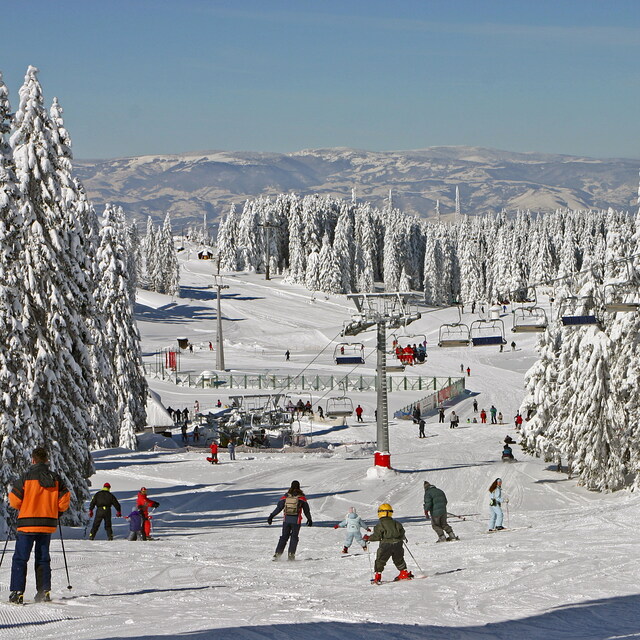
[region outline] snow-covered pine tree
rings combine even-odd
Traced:
[[[342,293],[341,288],[341,277],[339,269],[339,265],[335,255],[327,233],[323,236],[322,247],[319,255],[318,276],[318,290],[330,293]]]
[[[117,417],[117,433],[113,433],[113,444],[130,449],[136,449],[135,432],[143,429],[146,423],[146,409],[147,385],[143,369],[140,345],[140,338],[133,312],[133,305],[129,294],[128,283],[125,229],[123,217],[115,207],[108,204],[105,208],[102,227],[100,231],[100,246],[97,258],[102,276],[100,284],[100,305],[105,310],[106,320],[105,328],[106,344],[114,377],[115,405],[112,410]]]
[[[353,207],[343,203],[341,207],[340,214],[336,225],[333,249],[337,269],[339,277],[339,288],[338,293],[352,293],[354,284],[353,269],[355,257],[353,213]]]
[[[238,267],[237,263],[236,242],[238,231],[238,216],[235,204],[232,204],[227,216],[219,225],[216,243],[218,255],[220,256],[220,264],[221,268],[235,271]]]
[[[175,248],[169,212],[167,213],[160,233],[159,242],[159,254],[160,270],[162,274],[162,292],[168,295],[179,297],[179,265]],[[124,221],[124,214],[120,208],[120,215],[123,223]]]
[[[146,287],[152,291],[160,291],[162,281],[159,248],[159,233],[156,228],[150,215],[147,220],[146,234],[144,241],[145,266],[146,280]]]
[[[24,239],[22,259],[25,270],[23,313],[23,321],[27,336],[28,383],[27,396],[39,432],[27,439],[39,440],[48,450],[52,467],[61,474],[72,490],[72,504],[65,517],[68,523],[80,524],[84,517],[84,502],[89,496],[88,478],[93,474],[93,465],[88,445],[90,438],[90,409],[95,400],[90,357],[87,347],[90,331],[86,318],[90,302],[85,294],[89,291],[83,269],[84,263],[77,225],[68,212],[75,212],[76,196],[71,177],[67,144],[57,124],[53,124],[44,108],[41,88],[37,78],[37,69],[29,67],[20,94],[20,103],[15,116],[15,127],[10,140],[12,148],[24,227]]]
[[[401,272],[400,257],[399,253],[400,249],[400,233],[398,216],[396,211],[389,211],[386,217],[385,223],[384,242],[384,261],[383,265],[385,290],[390,292],[397,291]]]
[[[288,234],[289,242],[289,266],[286,281],[295,284],[304,284],[306,272],[306,254],[303,244],[304,233],[303,229],[301,204],[298,199],[293,196],[293,200],[290,209]]]
[[[320,285],[319,276],[320,261],[318,252],[312,251],[307,257],[307,264],[304,283],[306,288],[312,291],[317,291]]]
[[[141,280],[141,262],[140,258],[141,242],[137,223],[134,219],[126,228],[126,252],[128,264],[127,267],[129,292],[132,303],[135,303],[136,290]]]

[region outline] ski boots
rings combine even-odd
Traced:
[[[382,580],[382,575],[380,572],[376,572],[373,579],[371,581],[372,584],[381,584]]]
[[[295,553],[288,553],[288,561],[294,561],[295,559]]]
[[[399,575],[394,579],[394,581],[407,580],[415,578],[411,572],[405,569],[400,571]]]
[[[348,547],[344,546],[346,547],[343,547],[342,552],[343,554],[347,554],[349,552]]]
[[[497,525],[496,530],[503,530],[506,528],[502,526],[498,526]]]
[[[47,602],[51,602],[50,591],[48,591],[42,590],[37,592],[34,598],[34,602],[36,603]]]
[[[447,542],[447,538],[443,535],[441,535],[436,542],[437,543]]]
[[[447,541],[458,541],[459,539],[459,537],[455,535],[452,535],[447,538]]]
[[[18,605],[23,605],[24,603],[23,592],[19,591],[12,591],[10,594],[9,599],[9,603],[15,604]]]
[[[273,556],[273,561],[278,561],[282,554],[276,552]]]

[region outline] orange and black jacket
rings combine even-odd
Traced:
[[[58,523],[58,514],[69,509],[70,499],[70,494],[59,475],[51,471],[46,464],[42,463],[33,464],[12,489],[9,495],[9,501],[11,506],[19,511],[17,523],[17,530],[24,533],[52,533],[56,530]]]

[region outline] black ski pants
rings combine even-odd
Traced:
[[[298,545],[299,537],[299,533],[301,525],[297,523],[290,523],[284,522],[282,528],[282,532],[277,545],[275,553],[279,555],[283,553],[288,541],[289,541],[289,545],[288,554],[295,554]]]
[[[113,539],[113,535],[111,519],[111,508],[104,508],[98,507],[97,511],[91,531],[89,536],[92,540],[98,531],[102,522],[104,522],[105,531],[106,531],[108,539]]]
[[[382,573],[388,560],[391,558],[396,567],[400,571],[405,570],[407,567],[404,557],[404,553],[403,542],[388,543],[382,542],[379,546],[376,556],[374,567],[376,573]]]
[[[439,414],[439,423],[444,423],[445,421],[445,415],[443,414]]]
[[[454,537],[454,533],[450,525],[448,525],[447,518],[447,514],[436,516],[431,515],[431,524],[432,528],[437,534],[439,538],[444,536],[445,532],[447,533],[449,537]]]

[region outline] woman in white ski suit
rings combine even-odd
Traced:
[[[361,529],[370,530],[357,513],[355,507],[350,507],[345,519],[333,528],[347,528],[343,551],[348,549],[354,540],[365,550],[367,549],[366,543],[363,539],[361,533]]]
[[[502,486],[502,482],[501,478],[497,478],[491,485],[489,489],[490,495],[490,501],[491,517],[489,527],[489,531],[499,530],[503,529],[503,512],[501,507],[503,500],[501,486]]]

